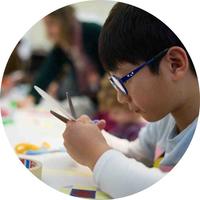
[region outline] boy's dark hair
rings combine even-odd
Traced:
[[[141,9],[127,4],[121,3],[117,3],[112,9],[102,29],[99,39],[99,55],[102,62],[106,70],[110,71],[114,71],[118,68],[116,66],[121,62],[129,62],[133,64],[137,64],[142,61],[146,61],[150,59],[161,51],[167,48],[174,46],[178,46],[182,48],[187,52],[184,46],[177,36],[170,30],[171,29],[154,16],[145,11]],[[149,66],[152,73],[159,73],[159,64],[161,58],[158,59]],[[196,75],[195,69],[190,57],[188,53],[187,54],[189,59],[191,71]]]

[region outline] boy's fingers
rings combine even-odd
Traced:
[[[91,122],[91,120],[87,115],[83,115],[81,116],[76,120],[83,123],[87,123]]]
[[[106,125],[106,121],[104,120],[100,120],[97,124],[97,125],[100,130],[104,129]]]
[[[92,121],[87,115],[83,115],[76,120],[83,123],[91,123]],[[97,124],[96,124],[100,130],[104,129],[106,125],[106,121],[104,120],[99,120]]]

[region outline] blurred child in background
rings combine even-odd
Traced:
[[[120,138],[128,139],[128,140],[132,141],[136,139],[140,130],[146,123],[146,121],[138,114],[129,110],[127,105],[123,104],[120,104],[117,100],[117,94],[115,89],[113,88],[108,79],[108,76],[104,76],[104,77],[101,81],[101,88],[98,94],[99,110],[100,111],[96,114],[95,118],[104,119],[106,120],[106,125],[105,130],[106,130],[110,133]]]

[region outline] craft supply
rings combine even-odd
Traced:
[[[1,108],[1,113],[3,125],[6,125],[4,126],[9,125],[10,125],[14,123],[14,121],[10,112],[11,111],[9,111],[5,108]]]
[[[80,197],[85,198],[89,198],[94,199],[95,197],[95,195],[96,191],[88,190],[73,189],[71,191],[71,196]]]
[[[27,154],[27,152],[30,152],[29,156],[31,153],[31,155],[35,154],[32,152],[36,152],[38,151],[39,153],[40,149],[42,151],[47,151],[48,149],[49,147],[50,149],[50,144],[46,143],[48,142],[43,142],[41,146],[39,146],[29,143],[22,143],[18,144],[15,146],[15,150],[17,154]]]
[[[9,115],[9,111],[3,108],[1,108],[1,115],[4,119],[4,117],[8,117]]]
[[[31,159],[19,158],[21,162],[25,165],[26,168],[30,170],[32,174],[36,176],[37,178],[41,179],[42,169],[42,164],[38,161],[33,160]]]
[[[52,108],[50,112],[56,117],[65,123],[69,120],[71,120],[75,121],[76,119],[76,113],[72,103],[71,98],[69,94],[70,93],[66,93],[66,98],[67,96],[70,110],[71,113],[69,113],[62,107],[58,101],[57,101],[52,97],[40,88],[38,86],[34,86],[34,87],[39,94],[48,102],[51,107]],[[54,109],[56,109],[60,111],[65,116],[61,116],[63,115],[56,113]],[[95,120],[90,122],[97,124],[100,121],[98,120]]]
[[[60,189],[60,191],[64,193],[72,196],[84,198],[91,199],[96,199],[101,200],[106,199],[110,199],[110,197],[105,193],[101,191],[96,187],[83,186],[75,185],[68,185],[70,186],[66,186]]]
[[[3,118],[2,122],[3,120],[3,125],[6,125],[4,126],[9,125],[10,125],[14,123],[13,119],[9,117],[5,117],[7,118]]]
[[[50,148],[51,146],[49,143],[45,142],[43,142],[42,145],[43,148]]]
[[[75,120],[75,118],[70,115],[72,114],[70,114],[61,106],[59,102],[49,95],[44,91],[38,87],[36,86],[34,86],[34,87],[39,94],[47,101],[52,108],[53,109],[57,108],[57,109],[63,113],[69,120]]]
[[[11,101],[10,103],[10,107],[14,109],[18,108],[17,107],[17,102],[15,101]]]
[[[24,154],[29,155],[38,155],[50,153],[65,152],[67,151],[63,148],[60,148],[56,149],[48,150],[44,148],[42,149],[34,150],[30,150],[26,151],[26,153]]]
[[[40,147],[39,146],[28,143],[19,143],[21,144],[17,144],[15,147],[15,152],[18,154],[24,154],[26,151],[31,150],[38,150]]]

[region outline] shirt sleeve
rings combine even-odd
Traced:
[[[139,135],[137,139],[131,142],[125,139],[121,139],[114,136],[103,130],[102,133],[106,140],[109,146],[110,146],[114,149],[119,151],[129,158],[133,158],[141,162],[150,167],[153,165],[154,155],[156,144],[158,140],[156,131],[155,124],[150,124],[140,130]]]
[[[128,158],[120,152],[112,149],[105,152],[98,160],[93,170],[94,174],[94,179],[96,183],[101,190],[105,192],[113,198],[118,198],[130,195],[140,191],[150,186],[162,178],[166,174],[158,169],[154,168],[149,168],[140,162],[139,162],[134,159]]]

